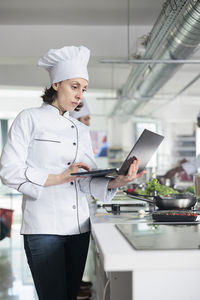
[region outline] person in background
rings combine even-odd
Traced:
[[[90,232],[89,223],[89,212],[87,196],[91,196],[102,201],[110,201],[116,193],[117,189],[126,185],[143,175],[145,171],[138,173],[139,161],[135,160],[130,166],[126,176],[119,175],[116,179],[100,178],[84,178],[70,175],[80,169],[90,170],[91,166],[95,164],[88,127],[68,115],[78,106],[88,85],[88,75],[87,66],[91,52],[85,47],[67,46],[59,49],[51,49],[38,61],[38,65],[48,71],[50,78],[50,87],[46,88],[42,96],[43,102],[42,106],[23,110],[15,119],[9,131],[8,137],[0,158],[0,177],[3,183],[23,194],[21,234],[24,238],[24,245],[27,258],[37,292],[39,300],[76,300],[84,270],[88,249]]]
[[[73,111],[69,113],[70,116],[76,119],[87,126],[90,126],[90,121],[91,117],[90,116],[91,114],[89,108],[85,99],[84,97],[82,100],[81,98],[81,101],[79,105],[79,110],[77,111]]]
[[[107,137],[105,136],[103,136],[102,140],[102,144],[99,150],[95,155],[95,157],[103,157],[107,156],[107,150],[108,146],[107,141]]]
[[[200,168],[200,153],[197,157],[189,161],[188,161],[185,159],[181,160],[179,164],[175,167],[167,171],[165,175],[163,176],[166,178],[173,179],[173,178],[177,173],[180,174],[181,172],[185,172],[186,176],[188,176],[192,175],[197,172],[198,168]],[[197,116],[197,128],[199,128],[200,126],[200,111]]]
[[[167,178],[172,179],[178,172],[178,174],[184,171],[187,175],[192,175],[197,172],[197,169],[200,168],[200,155],[198,155],[198,156],[190,161],[188,161],[185,159],[180,162],[180,164],[173,168],[167,171],[164,177]]]

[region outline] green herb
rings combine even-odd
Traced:
[[[146,195],[145,191],[142,190],[138,188],[135,188],[134,191],[136,193],[139,195]]]
[[[150,195],[154,196],[156,191],[156,194],[159,196],[164,196],[172,194],[178,193],[178,192],[171,188],[160,184],[156,178],[152,178],[147,182],[146,183],[145,189],[146,190],[142,191],[138,189],[135,189],[135,192],[141,195]]]
[[[189,192],[193,194],[195,193],[194,186],[193,184],[192,186],[188,186],[184,191],[185,192]]]

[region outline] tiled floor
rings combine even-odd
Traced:
[[[12,238],[6,238],[0,242],[0,299],[3,300],[13,299],[24,300],[28,299],[33,300],[38,299],[36,295],[32,280],[31,275],[26,262],[26,259],[23,248],[23,243],[22,238],[19,234],[20,226],[19,224],[13,224],[12,229]]]
[[[11,195],[0,195],[0,208],[10,208],[14,209],[12,231],[11,238],[6,238],[0,241],[0,300],[37,300],[38,298],[36,294],[32,279],[26,259],[23,247],[23,240],[21,235],[20,237],[21,209],[21,195]],[[86,270],[84,276],[84,280],[92,280],[94,283],[95,281],[94,271],[92,259],[92,255],[91,254],[86,266]],[[93,295],[91,300],[95,300],[95,292],[93,289]]]

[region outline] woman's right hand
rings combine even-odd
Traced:
[[[88,165],[84,163],[80,162],[78,163],[74,163],[62,173],[60,175],[62,179],[63,183],[68,182],[70,182],[74,180],[79,177],[81,176],[72,176],[71,173],[74,173],[78,172],[79,167],[80,168],[87,170],[85,171],[90,171],[90,169]]]
[[[127,175],[120,175],[114,179],[111,179],[108,184],[108,189],[119,188],[124,186],[130,183],[136,179],[142,176],[147,172],[144,170],[138,173],[139,165],[139,160],[137,159],[135,159],[130,166],[128,170],[128,171]]]
[[[77,173],[79,168],[83,168],[85,170],[90,171],[90,169],[88,165],[82,162],[78,162],[80,163],[75,163],[71,164],[71,166],[66,169],[66,170],[59,174],[49,174],[47,179],[44,185],[45,186],[49,186],[59,184],[61,184],[73,181],[80,176],[72,176],[71,173]]]

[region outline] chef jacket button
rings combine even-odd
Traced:
[[[70,165],[72,163],[69,162],[66,164]]]
[[[76,209],[76,205],[73,205],[72,208],[75,209]]]
[[[72,185],[75,183],[71,182],[69,183]]]
[[[74,125],[72,125],[71,128],[74,128]]]
[[[76,145],[75,141],[73,144],[74,145]]]

